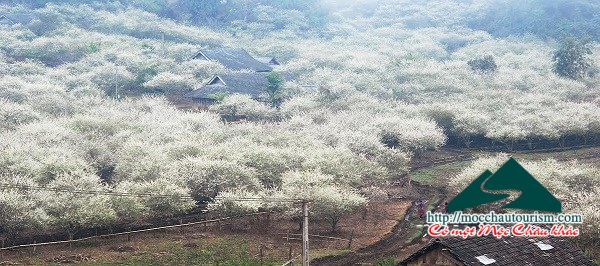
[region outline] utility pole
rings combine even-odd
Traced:
[[[162,38],[161,46],[162,54],[163,58],[165,55],[165,35],[164,31],[161,30]]]
[[[115,81],[115,97],[118,101],[119,98],[118,89],[118,69],[115,63],[115,77],[114,75]]]
[[[302,202],[303,216],[302,245],[302,266],[309,266],[309,244],[308,223],[308,205],[309,201],[307,200],[303,200]]]

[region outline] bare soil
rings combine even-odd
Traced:
[[[227,239],[245,244],[251,255],[259,255],[262,246],[263,256],[287,261],[289,257],[295,258],[301,254],[300,230],[298,224],[287,219],[271,214],[271,216],[249,217],[239,218],[206,227],[202,225],[187,227],[181,229],[166,229],[154,232],[141,233],[130,236],[120,236],[101,239],[88,240],[71,245],[63,244],[33,248],[26,248],[4,251],[0,260],[0,265],[47,265],[53,263],[74,263],[83,265],[92,263],[115,262],[146,255],[157,256],[170,255],[176,248],[198,248]],[[372,203],[366,208],[344,218],[339,224],[335,232],[331,232],[331,226],[323,222],[310,222],[310,234],[324,237],[310,237],[311,258],[333,254],[352,252],[371,245],[392,231],[398,220],[403,219],[405,212],[413,203],[407,200],[390,200]],[[330,239],[325,237],[339,238],[341,239]]]

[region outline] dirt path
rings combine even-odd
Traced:
[[[380,258],[394,257],[398,258],[407,256],[418,249],[422,245],[417,245],[424,239],[420,236],[416,236],[416,225],[424,224],[424,220],[417,217],[415,208],[412,206],[406,210],[401,220],[400,219],[391,232],[375,243],[369,246],[360,249],[355,252],[341,255],[323,257],[311,261],[311,265],[338,265],[342,266],[353,265],[371,265]],[[412,160],[410,166],[411,172],[421,169],[458,162],[472,160],[474,157],[468,152],[447,149],[439,151],[421,154],[419,157]],[[420,198],[429,199],[428,206],[434,206],[433,210],[443,202],[446,198],[446,193],[443,188],[422,185],[413,181],[411,184],[411,195],[420,195]]]
[[[352,253],[347,253],[342,255],[322,257],[311,261],[311,265],[337,265],[341,266],[354,265],[370,265],[380,258],[391,257],[397,257],[401,254],[406,253],[405,248],[412,245],[420,240],[419,236],[412,241],[407,243],[407,239],[411,239],[415,233],[414,225],[422,222],[420,218],[416,217],[414,206],[407,209],[403,217],[393,229],[390,233],[376,243],[358,250]],[[442,189],[414,184],[413,189],[418,193],[427,197],[427,195],[444,195]],[[436,201],[427,203],[433,206],[438,206],[443,199],[442,197],[430,197]]]

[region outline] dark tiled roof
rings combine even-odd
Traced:
[[[37,18],[36,16],[32,14],[22,13],[13,13],[11,14],[0,14],[0,24],[3,24],[3,21],[7,21],[11,24],[27,24],[36,19]]]
[[[258,72],[267,72],[272,71],[272,67],[268,65],[257,60],[253,57],[246,51],[240,48],[217,48],[215,49],[203,50],[198,52],[193,58],[196,59],[212,60],[220,63],[226,67],[227,69],[237,71],[247,69],[252,70]]]
[[[586,255],[567,239],[555,237],[536,238],[530,237],[504,237],[499,239],[493,236],[486,236],[484,237],[469,237],[465,239],[458,237],[453,237],[437,238],[433,240],[429,244],[400,263],[399,265],[403,265],[438,247],[444,248],[458,260],[466,265],[485,265],[476,258],[483,255],[496,261],[490,265],[543,265],[547,266],[554,265],[559,265],[564,266],[569,265],[578,266],[595,265]],[[547,250],[542,250],[539,246],[535,244],[540,242],[552,246],[552,248]]]
[[[228,73],[216,75],[204,86],[194,90],[186,94],[185,97],[194,98],[205,98],[212,99],[214,94],[221,92],[227,92],[228,94],[232,94],[236,93],[249,95],[253,98],[260,98],[265,88],[267,87],[268,83],[266,76],[269,73],[259,72],[244,73],[235,72],[231,73]]]
[[[229,94],[244,94],[249,95],[253,98],[257,99],[262,97],[264,92],[268,84],[267,75],[272,72],[251,72],[247,73],[239,72],[230,72],[213,76],[213,78],[202,87],[193,90],[184,95],[184,97],[200,99],[202,98],[209,99],[213,99],[215,94],[222,92],[225,92]],[[279,72],[285,82],[294,78],[288,72]]]
[[[275,66],[281,65],[275,57],[256,57],[256,61],[257,60],[265,64]]]

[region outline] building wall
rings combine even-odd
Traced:
[[[198,98],[193,100],[194,107],[198,109],[199,110],[208,110],[210,106],[214,104],[214,100],[210,99],[202,98]]]
[[[425,253],[413,260],[408,262],[406,265],[411,266],[461,266],[465,264],[459,262],[452,258],[452,255],[445,250],[440,247],[432,250],[426,253]]]

